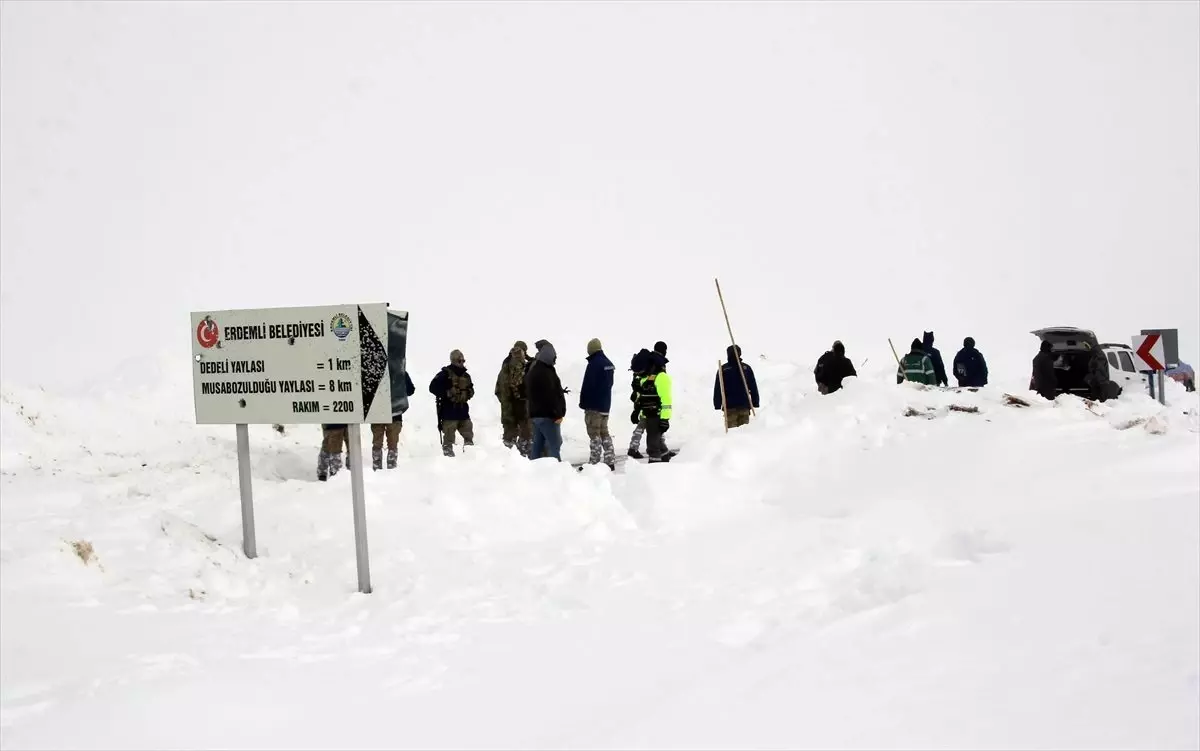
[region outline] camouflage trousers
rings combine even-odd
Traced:
[[[372,466],[375,471],[383,468],[383,443],[386,436],[388,450],[387,457],[387,468],[392,470],[396,467],[398,452],[398,441],[402,426],[402,417],[397,415],[392,423],[371,425],[372,435]]]
[[[611,435],[608,427],[609,415],[595,411],[585,410],[584,419],[585,426],[589,440],[589,464],[597,464],[602,461],[606,464],[611,465],[615,463],[615,451]]]
[[[639,420],[632,434],[629,446],[629,451],[634,452],[638,451],[642,438],[646,431],[646,420],[643,418]],[[663,450],[668,452],[668,448],[664,436],[661,440]]]
[[[337,474],[343,466],[342,459],[343,448],[346,443],[346,428],[324,429],[321,447],[317,461],[317,472],[318,480],[324,481]]]
[[[725,417],[725,424],[727,429],[749,425],[751,412],[750,409],[736,408],[727,410]]]
[[[444,455],[450,457],[455,456],[454,449],[456,434],[461,434],[464,441],[464,446],[473,446],[473,424],[471,419],[465,420],[442,420],[442,446]]]
[[[521,456],[528,456],[532,442],[532,422],[528,416],[527,406],[525,402],[501,402],[501,420],[503,431],[503,445],[507,448],[517,448]]]

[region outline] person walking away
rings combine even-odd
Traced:
[[[555,348],[547,341],[541,341],[534,363],[530,367],[525,379],[525,386],[533,428],[533,441],[529,456],[531,460],[542,458],[543,454],[561,461],[561,447],[562,443],[561,424],[566,412],[565,393],[555,367],[557,357]]]
[[[830,349],[819,358],[814,371],[815,379],[821,394],[831,394],[842,388],[843,380],[847,377],[858,377],[852,362],[846,357],[844,344],[840,341],[835,341]]]
[[[347,424],[321,424],[323,436],[322,442],[317,461],[317,479],[323,482],[335,475],[341,470],[343,465],[342,456],[343,447],[346,443]]]
[[[938,349],[934,347],[934,333],[930,331],[923,334],[923,348],[925,352],[929,357],[935,373],[935,385],[940,386],[948,386],[948,380],[941,353]]]
[[[1038,355],[1033,358],[1032,365],[1033,370],[1032,389],[1046,399],[1052,401],[1056,398],[1058,391],[1055,363],[1056,358],[1052,351],[1054,345],[1049,341],[1042,341]]]
[[[662,436],[669,430],[669,425],[672,414],[672,384],[669,374],[665,371],[666,358],[657,352],[649,353],[647,373],[639,380],[636,403],[637,415],[640,423],[644,424],[647,438],[647,451],[650,463],[668,462],[675,455],[668,450]]]
[[[448,457],[453,457],[456,434],[461,434],[465,446],[473,446],[473,424],[470,418],[469,401],[475,394],[472,379],[465,366],[465,357],[460,350],[455,349],[450,354],[450,364],[442,368],[429,385],[429,392],[441,401],[438,416],[441,427],[443,454]]]
[[[741,346],[730,345],[727,349],[727,362],[721,366],[721,370],[715,378],[713,402],[716,410],[722,410],[721,387],[723,378],[725,389],[725,422],[727,430],[749,424],[752,405],[755,409],[759,408],[759,393],[754,372],[750,366],[741,362]],[[745,374],[745,385],[739,372],[739,363],[741,371]],[[747,385],[751,394],[747,396]]]
[[[521,456],[528,456],[532,440],[532,425],[530,419],[524,381],[528,369],[533,361],[527,354],[528,347],[524,341],[516,341],[502,365],[497,378],[495,393],[500,402],[503,433],[503,443],[506,448],[516,447]]]
[[[382,452],[385,435],[388,449],[387,458],[387,469],[395,469],[397,464],[398,446],[398,441],[402,428],[402,420],[403,410],[393,415],[392,423],[371,424],[372,438],[372,468],[376,471],[383,469],[383,457]],[[415,387],[409,375],[406,371],[404,375],[406,395],[410,398],[415,392]]]
[[[602,461],[611,470],[615,470],[615,452],[608,424],[611,407],[615,369],[613,364],[603,351],[601,340],[593,338],[587,345],[587,365],[580,391],[579,406],[584,412],[584,420],[589,442],[589,463],[594,465]]]
[[[897,371],[897,383],[908,381],[920,384],[931,385],[936,385],[937,381],[934,366],[921,340],[916,339],[912,341],[910,352],[902,359]]]
[[[956,355],[953,362],[953,370],[960,388],[980,388],[986,386],[988,382],[988,370],[984,356],[976,348],[975,341],[971,336],[964,339],[963,347]]]
[[[633,373],[631,384],[631,399],[636,405],[636,398],[641,378],[649,373],[644,367],[640,370],[634,364],[637,358],[652,354],[661,355],[663,367],[669,362],[667,358],[667,346],[664,341],[656,342],[652,351],[643,349],[631,360],[631,369]],[[641,459],[645,456],[639,451],[642,438],[646,431],[646,425],[640,420],[634,420],[635,427],[631,436],[629,448],[627,454],[632,458]],[[642,360],[648,364],[650,360]],[[636,406],[633,413],[637,413]],[[663,444],[666,445],[664,436]]]

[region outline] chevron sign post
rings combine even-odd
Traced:
[[[1154,386],[1157,381],[1157,396],[1160,403],[1165,405],[1165,395],[1164,372],[1166,368],[1166,360],[1163,341],[1160,334],[1146,334],[1132,337],[1132,346],[1138,359],[1142,366],[1139,370],[1152,372],[1151,377],[1152,397],[1154,393]]]

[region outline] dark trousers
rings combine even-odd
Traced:
[[[664,439],[664,434],[660,427],[660,418],[656,415],[646,415],[645,420],[647,448],[647,455],[652,459],[658,459],[665,455],[667,451]]]

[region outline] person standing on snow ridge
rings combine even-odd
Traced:
[[[387,461],[387,469],[395,469],[397,464],[398,446],[398,441],[402,428],[402,412],[393,415],[392,423],[371,425],[372,437],[372,470],[381,470],[383,466],[382,448],[385,434],[388,448]],[[415,387],[407,372],[404,373],[406,393],[409,398],[415,393]]]
[[[503,433],[503,444],[508,448],[516,446],[521,456],[528,456],[532,441],[532,427],[525,390],[524,379],[533,360],[527,356],[527,344],[522,341],[516,341],[502,365],[496,381],[495,394],[500,402]]]
[[[448,457],[453,457],[456,432],[462,435],[465,446],[473,446],[473,424],[470,418],[469,401],[474,395],[473,382],[465,366],[465,357],[460,350],[455,349],[450,354],[450,364],[442,368],[429,385],[429,390],[440,402],[438,417],[441,425],[443,454]]]
[[[323,482],[335,475],[340,471],[343,465],[342,456],[342,450],[347,440],[347,424],[321,424],[323,438],[317,461],[317,479]]]
[[[637,416],[640,423],[645,425],[647,436],[647,451],[650,463],[669,462],[675,454],[668,451],[662,436],[669,430],[669,422],[672,416],[671,378],[665,370],[666,358],[658,353],[649,353],[647,374],[639,379],[636,403]]]
[[[613,364],[605,354],[599,339],[593,338],[587,345],[587,364],[580,392],[579,407],[585,411],[584,419],[589,441],[589,463],[595,465],[602,461],[611,470],[615,470],[615,451],[608,425],[615,369]]]
[[[820,357],[814,370],[814,376],[821,394],[831,394],[841,389],[843,380],[847,377],[858,377],[852,362],[845,355],[845,347],[841,341],[835,341],[831,349]]]
[[[557,357],[555,348],[548,341],[540,340],[537,355],[525,378],[525,388],[529,405],[529,411],[533,424],[533,442],[529,456],[531,460],[542,458],[543,454],[561,461],[561,447],[562,443],[561,424],[566,412],[565,393],[555,367]]]
[[[1049,341],[1043,341],[1040,346],[1039,354],[1032,361],[1033,376],[1032,381],[1032,389],[1044,398],[1051,401],[1055,400],[1058,390],[1055,363],[1056,358],[1052,351],[1054,345]]]
[[[934,366],[921,340],[915,339],[912,342],[910,352],[902,359],[897,371],[897,383],[911,382],[928,385],[936,385],[937,381]]]
[[[932,331],[924,332],[923,339],[923,347],[925,352],[930,358],[935,374],[935,381],[934,385],[941,386],[948,386],[948,380],[943,361],[940,351],[934,347],[934,334]]]
[[[960,388],[978,388],[986,386],[988,382],[988,368],[984,357],[975,347],[975,340],[971,337],[966,337],[962,349],[957,353],[953,362],[953,369]]]
[[[725,422],[727,430],[749,424],[752,405],[756,410],[760,406],[758,389],[754,373],[750,366],[741,362],[741,347],[732,345],[727,350],[727,360],[715,378],[713,403],[716,410],[722,410],[721,385],[723,380],[725,387]],[[738,367],[745,376],[745,385]],[[749,399],[747,395],[747,386],[749,390]]]
[[[627,455],[636,459],[644,458],[639,449],[642,438],[647,428],[641,420],[633,420],[636,424],[632,434]],[[639,371],[631,360],[631,369],[634,373],[631,383],[631,401],[636,402],[636,396],[641,378],[646,375],[646,371]],[[657,341],[654,346],[653,352],[662,357],[662,368],[670,361],[666,358],[667,352],[667,344],[662,341]],[[647,350],[643,349],[634,358],[635,360],[644,353],[650,354]],[[663,441],[664,448],[666,445],[664,436]],[[637,411],[635,407],[635,415]]]

